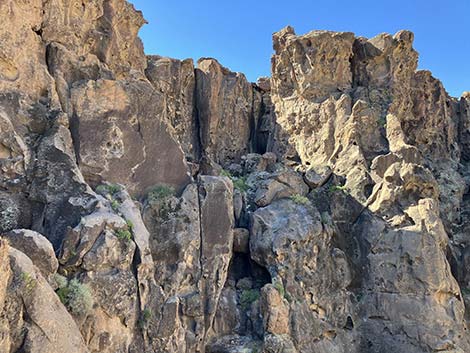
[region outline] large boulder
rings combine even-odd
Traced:
[[[208,331],[213,321],[217,308],[217,304],[224,286],[230,261],[232,255],[233,241],[234,216],[233,209],[233,185],[229,178],[224,177],[200,176],[199,192],[201,223],[201,262],[202,278],[199,284],[199,288],[202,294],[206,298],[203,303],[203,307],[205,319],[205,326]]]
[[[90,353],[77,325],[39,270],[26,255],[10,247],[9,253],[11,276],[7,289],[6,298],[1,317],[3,329],[7,324],[8,331],[2,335],[0,346],[6,342],[10,344],[5,352],[15,351],[21,347],[24,352],[33,353],[57,353],[67,351],[81,353]]]
[[[33,231],[25,229],[17,229],[4,234],[2,237],[8,240],[9,245],[27,255],[32,260],[34,264],[41,272],[46,279],[48,278],[57,271],[59,265],[52,244],[42,235]]]

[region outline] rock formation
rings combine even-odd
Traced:
[[[467,92],[459,100],[448,95],[442,84],[427,71],[417,71],[418,54],[413,48],[413,33],[406,31],[363,39],[351,33],[316,31],[298,36],[290,26],[274,34],[272,76],[250,84],[242,73],[233,73],[214,59],[181,60],[145,55],[137,34],[145,19],[126,0],[67,1],[7,0],[0,3],[3,25],[0,31],[0,351],[8,353],[133,353],[178,352],[237,353],[241,352],[276,353],[470,352],[469,318],[470,294],[470,96]]]

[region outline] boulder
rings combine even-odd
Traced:
[[[45,352],[56,353],[66,351],[82,353],[88,353],[89,351],[83,339],[78,326],[40,272],[26,255],[17,250],[10,248],[9,254],[11,270],[14,280],[7,290],[7,304],[2,315],[9,322],[11,347],[18,347],[20,342],[23,351],[30,353],[40,353]],[[24,320],[18,318],[24,315],[30,319]],[[22,342],[15,341],[22,337]],[[21,333],[15,330],[23,331]]]
[[[56,273],[59,265],[52,244],[42,235],[31,230],[23,229],[17,229],[4,234],[2,237],[8,241],[9,245],[27,255],[41,272],[44,278],[48,279],[52,274]]]

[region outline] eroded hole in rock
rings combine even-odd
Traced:
[[[42,28],[36,29],[33,28],[33,30],[38,36],[42,37],[43,32]]]
[[[354,324],[352,319],[351,316],[348,316],[344,328],[348,330],[352,330],[354,328]]]
[[[250,259],[249,254],[237,253],[235,252],[230,264],[228,274],[227,281],[232,281],[237,285],[240,280],[247,279],[251,279],[252,283],[252,288],[260,289],[266,284],[271,283],[271,277],[267,269],[259,265]]]

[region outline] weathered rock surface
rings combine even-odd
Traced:
[[[105,180],[124,184],[133,195],[141,195],[150,187],[158,183],[166,183],[180,190],[190,181],[189,174],[181,148],[171,134],[164,116],[156,115],[164,110],[163,99],[149,83],[140,81],[122,81],[98,80],[74,87],[71,91],[71,100],[73,108],[73,115],[77,120],[77,127],[75,131],[78,137],[80,166],[85,176],[96,183]]]
[[[9,245],[25,254],[29,254],[29,257],[37,268],[38,268],[46,279],[57,271],[59,264],[54,252],[52,245],[45,237],[38,233],[27,229],[23,229],[19,230],[14,230],[2,236],[8,241]]]
[[[201,142],[204,153],[216,163],[223,164],[233,161],[239,161],[241,157],[250,151],[250,143],[251,133],[255,125],[254,106],[254,90],[243,74],[231,72],[213,59],[201,59],[198,63],[198,67],[196,71],[196,82],[197,86],[196,95],[198,113],[201,129]]]
[[[174,59],[155,56],[148,56],[148,64],[145,74],[157,91],[162,94],[164,101],[164,109],[166,109],[166,116],[173,127],[185,154],[191,161],[198,162],[201,152],[199,142],[200,137],[196,109],[195,93],[196,87],[196,75],[193,61],[189,59],[181,61]]]
[[[214,59],[182,60],[145,55],[137,33],[146,20],[126,0],[66,1],[23,0],[0,3],[0,69],[0,352],[154,353],[237,352],[282,353],[469,352],[470,284],[470,97],[468,91],[458,100],[449,96],[441,83],[427,71],[416,71],[418,55],[413,48],[413,33],[406,31],[363,39],[351,33],[316,31],[298,36],[290,26],[275,34],[271,76],[250,84],[243,74],[232,72]]]
[[[6,271],[2,273],[2,279],[6,278],[0,293],[7,294],[3,298],[0,325],[2,331],[0,346],[5,352],[21,350],[25,352],[61,352],[66,351],[84,353],[88,353],[89,351],[81,335],[77,325],[60,301],[39,270],[25,254],[12,248],[8,249],[7,245],[2,242],[2,269]]]

